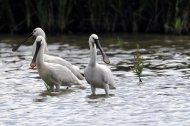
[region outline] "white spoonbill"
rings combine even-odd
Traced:
[[[35,41],[36,45],[36,50],[34,54],[34,56],[32,60],[31,64],[35,64],[37,65],[37,69],[40,76],[43,80],[50,88],[51,92],[52,90],[53,92],[55,87],[57,89],[54,91],[58,91],[60,90],[60,86],[64,86],[79,85],[81,84],[78,78],[65,66],[58,64],[54,63],[44,62],[44,48],[46,48],[46,43],[44,37],[40,36],[38,36]]]
[[[52,56],[47,54],[44,54],[44,61],[47,62],[52,63],[56,63],[67,67],[78,79],[82,80],[84,79],[83,74],[80,69],[76,66],[71,64],[71,63],[64,59],[56,56]],[[32,36],[35,36],[37,38],[39,36],[45,37],[43,38],[46,39],[46,36],[44,31],[40,28],[35,28],[31,34],[23,41],[21,42],[11,50],[14,51],[15,51],[24,43]],[[46,40],[44,40],[44,53],[47,53],[48,51],[47,44]],[[32,52],[33,57],[34,55],[34,53],[36,49],[36,40],[33,45]],[[36,65],[36,63],[33,63],[31,67],[34,68]]]
[[[109,89],[115,89],[113,76],[111,71],[107,66],[98,64],[96,61],[97,54],[97,50],[96,47],[98,47],[103,57],[103,61],[107,64],[111,63],[110,62],[109,58],[106,55],[101,47],[101,46],[99,42],[98,36],[96,34],[92,34],[89,38],[90,54],[90,60],[87,67],[85,68],[84,73],[85,78],[87,81],[91,86],[92,95],[95,95],[96,88],[102,88],[104,89],[107,96],[109,95]]]

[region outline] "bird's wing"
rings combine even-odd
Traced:
[[[44,58],[46,62],[52,63],[56,63],[67,67],[78,79],[83,80],[84,78],[82,73],[78,67],[74,65],[73,65],[69,62],[66,60],[59,57],[49,55],[45,54]]]
[[[102,78],[104,82],[110,85],[110,88],[115,88],[114,79],[114,77],[111,71],[107,66],[98,64],[98,69],[102,75]]]
[[[74,74],[66,67],[58,64],[48,63],[49,71],[50,75],[54,81],[62,84],[80,84],[80,82]]]

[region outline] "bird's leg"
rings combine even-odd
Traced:
[[[50,86],[49,84],[50,90],[52,93],[54,90],[54,85],[52,83]]]
[[[72,84],[70,83],[66,84],[69,85],[65,88],[68,90],[70,86],[71,88]]]
[[[95,95],[96,88],[92,86],[91,87],[92,95]]]
[[[107,97],[108,95],[109,97],[109,85],[107,84],[104,85],[104,89]]]
[[[60,85],[59,84],[55,84],[56,90],[56,92],[59,92],[60,90]]]

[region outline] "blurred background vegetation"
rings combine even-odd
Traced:
[[[46,32],[53,33],[86,33],[90,32],[109,33],[119,32],[140,33],[148,33],[171,34],[188,34],[190,31],[189,27],[190,25],[189,21],[190,19],[190,0],[0,0],[0,33],[9,33],[13,34],[20,33],[30,32],[36,27],[42,27]]]

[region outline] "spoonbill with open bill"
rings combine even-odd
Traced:
[[[96,88],[102,88],[104,89],[107,96],[109,96],[109,89],[115,89],[113,76],[111,71],[107,66],[98,64],[96,61],[97,54],[97,50],[96,47],[99,48],[100,51],[103,57],[103,61],[107,64],[111,63],[110,62],[109,58],[106,55],[101,47],[98,36],[96,34],[92,34],[89,38],[90,54],[90,60],[87,67],[85,68],[84,73],[85,78],[87,81],[91,86],[92,95],[95,95]]]
[[[65,66],[56,63],[52,63],[46,62],[44,60],[44,51],[46,47],[46,43],[44,37],[38,35],[35,41],[36,45],[36,48],[33,59],[32,58],[31,67],[34,63],[35,64],[37,65],[37,69],[40,76],[43,80],[50,88],[51,92],[52,90],[53,92],[56,87],[56,89],[55,91],[59,91],[60,90],[60,86],[67,86],[76,85],[80,85],[81,83],[77,77]]]
[[[56,63],[67,67],[79,80],[83,80],[84,79],[83,74],[80,69],[76,66],[71,64],[71,63],[64,59],[56,56],[52,56],[47,54],[44,54],[44,61],[47,62],[52,63]],[[13,47],[12,51],[15,51],[24,43],[32,36],[35,36],[37,38],[39,36],[45,37],[44,38],[44,53],[47,53],[48,51],[47,45],[45,32],[40,28],[35,28],[31,34],[25,39],[23,40],[25,41],[20,42],[17,46]],[[34,53],[36,49],[36,40],[33,45],[32,52],[33,57],[34,55]],[[33,63],[31,67],[34,68],[36,65],[36,63]]]

